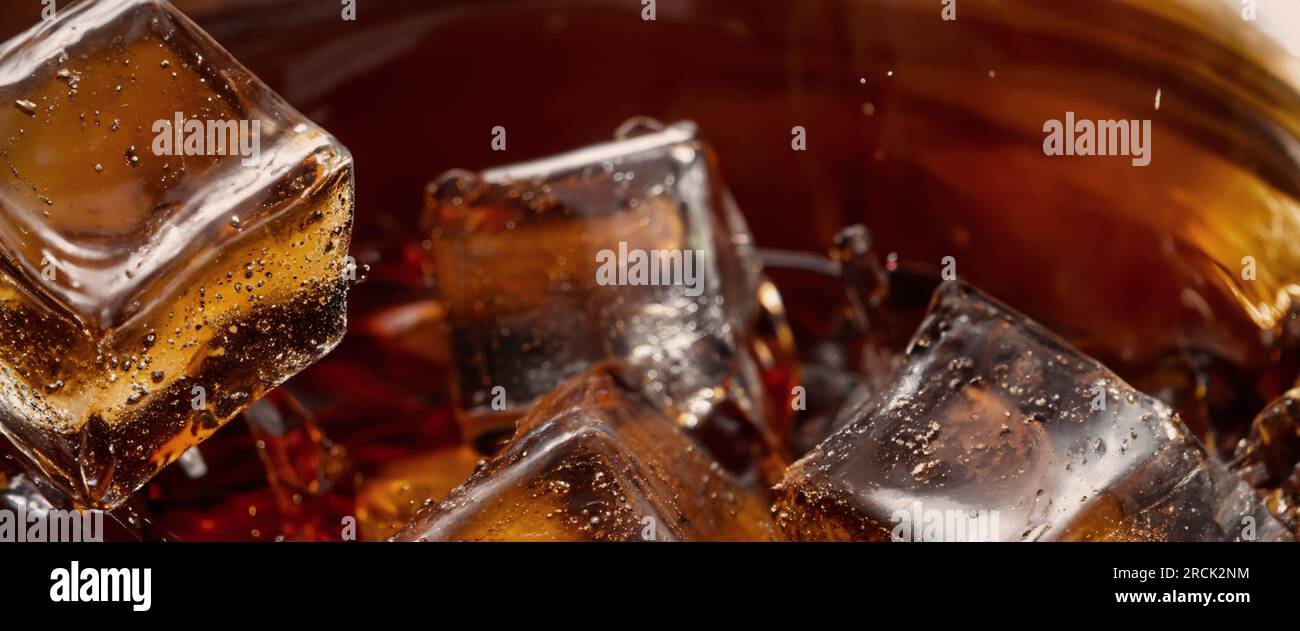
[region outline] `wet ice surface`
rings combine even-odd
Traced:
[[[132,503],[110,512],[94,511],[80,512],[73,510],[61,492],[41,476],[33,475],[24,467],[19,455],[0,436],[0,511],[6,511],[0,519],[0,542],[27,541],[157,541],[169,538],[150,522],[140,503]]]
[[[908,348],[907,364],[890,386],[853,412],[850,421],[792,468],[777,489],[778,520],[789,535],[803,539],[888,539],[892,533],[908,539],[1074,540],[1086,539],[1221,540],[1282,538],[1286,535],[1237,478],[1213,463],[1166,405],[1133,390],[1098,363],[1072,349],[1053,333],[970,287],[953,281],[937,289],[931,311]],[[937,519],[940,525],[927,531],[925,525]]]
[[[1271,403],[1254,419],[1249,435],[1238,444],[1232,466],[1257,492],[1267,508],[1295,533],[1300,534],[1300,388],[1293,388]]]
[[[664,127],[646,123],[621,129],[620,140],[553,157],[476,174],[452,171],[430,189],[426,214],[436,289],[447,305],[458,382],[457,403],[470,435],[506,429],[527,406],[566,379],[585,371],[592,363],[608,357],[624,359],[636,369],[646,392],[688,427],[709,414],[722,399],[733,400],[752,416],[761,403],[754,363],[740,348],[740,337],[753,314],[758,270],[749,253],[749,233],[718,179],[708,147],[696,139],[695,125],[682,123]],[[676,257],[660,269],[683,274],[634,277],[635,258],[657,252]],[[627,274],[603,275],[626,264]],[[693,265],[695,277],[684,274]]]
[[[421,513],[394,539],[403,540],[772,540],[777,534],[764,497],[741,487],[672,420],[626,382],[619,367],[602,364],[562,385],[521,420],[518,431],[501,452],[486,463],[439,505]]]
[[[37,278],[48,261],[55,260],[59,274],[42,287],[89,324],[107,328],[132,315],[132,302],[186,258],[233,239],[239,232],[269,218],[311,181],[316,162],[343,160],[332,139],[241,68],[221,47],[178,14],[152,2],[117,0],[71,6],[58,20],[14,40],[0,50],[0,198],[6,212],[0,218],[0,243],[13,263]],[[161,120],[172,126],[179,111],[185,125],[202,124],[203,143],[189,146],[200,155],[185,155],[192,130],[182,130],[184,142],[161,156],[154,153]],[[235,133],[240,151],[252,148],[252,122],[258,124],[256,165],[235,150],[226,127],[209,137],[208,121],[246,123]]]
[[[208,36],[166,3],[136,0],[77,3],[0,47],[0,353],[0,427],[63,490],[84,505],[113,506],[259,396],[331,349],[345,331],[344,263],[352,218],[352,167],[346,149],[270,91]],[[179,114],[183,141],[169,149],[158,138],[172,138]],[[196,388],[202,388],[203,402],[195,405]]]

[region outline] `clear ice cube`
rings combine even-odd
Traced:
[[[930,311],[908,348],[906,365],[890,385],[854,411],[849,422],[793,466],[775,490],[778,522],[795,539],[1124,540],[1219,540],[1287,538],[1285,531],[1259,504],[1244,484],[1208,458],[1202,447],[1166,405],[1134,390],[1099,363],[1079,353],[1050,331],[971,287],[952,281],[937,288]]]
[[[113,506],[261,395],[331,349],[345,332],[346,256],[352,217],[352,163],[346,149],[274,94],[194,24],[162,0],[112,0],[75,4],[0,47],[0,399],[0,428],[79,504]],[[180,131],[182,143],[169,149],[163,139]]]
[[[764,495],[741,486],[684,431],[624,379],[622,368],[602,363],[542,399],[523,419],[510,442],[435,508],[420,512],[395,540],[636,540],[769,540],[778,537]]]
[[[1271,513],[1288,526],[1292,533],[1300,534],[1300,388],[1293,388],[1270,404],[1254,418],[1249,435],[1241,440],[1237,446],[1232,468],[1254,488]]]
[[[619,140],[532,162],[472,174],[452,171],[431,186],[425,214],[436,289],[446,304],[453,352],[459,416],[470,437],[512,429],[514,420],[535,400],[603,358],[621,358],[637,369],[645,390],[687,426],[694,426],[728,400],[753,420],[770,416],[757,364],[744,349],[743,338],[755,314],[760,271],[750,252],[749,232],[717,175],[710,149],[697,139],[694,124],[680,123],[665,127],[643,122],[625,127]],[[669,253],[673,274],[633,276],[639,260],[653,263],[639,269],[654,270],[655,252]],[[689,262],[700,275],[694,282],[685,272]]]

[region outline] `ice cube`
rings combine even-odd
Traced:
[[[1272,514],[1279,518],[1293,533],[1300,534],[1300,388],[1293,388],[1273,402],[1255,418],[1249,435],[1238,444],[1232,467],[1254,487]]]
[[[1100,364],[1074,350],[1052,332],[969,286],[952,281],[937,288],[930,312],[908,347],[907,364],[888,387],[853,412],[852,420],[793,466],[775,492],[779,524],[796,539],[1090,540],[1095,539],[1218,540],[1283,538],[1281,526],[1262,510],[1246,486],[1209,460],[1200,445],[1165,404],[1133,390]]]
[[[115,506],[153,475],[270,389],[331,349],[345,331],[346,257],[352,217],[352,165],[348,151],[269,90],[200,29],[164,1],[111,0],[76,4],[0,47],[0,357],[0,428],[82,505]]]
[[[600,364],[541,400],[522,420],[511,442],[436,507],[423,512],[394,539],[407,540],[770,540],[777,535],[764,497],[743,487],[692,441],[689,435],[632,387],[615,366]]]
[[[43,477],[29,471],[30,463],[4,437],[0,435],[0,541],[161,541],[171,538],[151,522],[142,502],[130,502],[112,511],[87,510],[76,511],[66,497]]]
[[[453,171],[430,187],[425,215],[436,288],[446,305],[454,362],[459,416],[470,438],[511,429],[516,418],[541,396],[608,356],[623,359],[636,369],[647,393],[689,427],[697,426],[727,400],[753,420],[774,416],[754,358],[742,348],[756,309],[760,280],[744,223],[716,175],[710,149],[697,139],[694,124],[679,124],[624,134],[620,140],[529,163],[500,168],[477,175]]]

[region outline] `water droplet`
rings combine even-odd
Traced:
[[[15,101],[15,106],[23,113],[28,116],[35,116],[37,107],[35,103],[29,100],[21,99]]]
[[[74,94],[78,86],[81,75],[66,68],[61,68],[56,73],[56,78],[67,83],[69,88]]]
[[[628,119],[617,128],[614,135],[615,139],[620,140],[625,140],[639,136],[663,131],[666,127],[663,123],[653,118],[644,116],[637,116]]]

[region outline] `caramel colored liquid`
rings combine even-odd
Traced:
[[[268,50],[257,36],[241,37],[251,13],[216,13],[208,22],[245,61],[340,136],[373,170],[364,175],[358,239],[384,257],[387,235],[416,225],[420,191],[433,176],[451,168],[478,169],[559,152],[598,140],[630,115],[694,120],[720,157],[720,167],[761,246],[824,252],[836,230],[855,222],[870,226],[880,251],[932,266],[953,255],[958,274],[1053,328],[1133,381],[1154,362],[1188,348],[1203,349],[1229,362],[1262,401],[1282,392],[1295,370],[1278,362],[1277,343],[1300,271],[1300,256],[1285,236],[1300,222],[1296,140],[1300,107],[1295,60],[1228,7],[1206,2],[1145,3],[1116,0],[1091,3],[1086,11],[1067,3],[966,1],[954,23],[926,4],[848,0],[755,3],[700,0],[646,24],[619,2],[504,3],[492,12],[462,11],[468,4],[393,1],[375,3],[367,20],[343,26],[333,11],[294,2],[273,2],[259,10],[294,16],[301,25],[284,44],[297,52],[290,58]],[[1044,122],[1072,112],[1090,119],[1152,120],[1152,164],[1135,168],[1126,157],[1050,157],[1042,152]],[[776,279],[798,330],[818,331],[840,288],[776,271]],[[398,39],[410,43],[374,54],[383,61],[354,72],[312,73],[334,58],[317,40],[338,47]],[[374,131],[378,121],[411,121],[397,145]],[[507,126],[510,144],[505,154],[492,151],[490,129]],[[806,151],[790,150],[791,128],[799,124],[809,133]],[[443,69],[440,83],[415,81],[430,67]],[[1254,281],[1240,276],[1246,255],[1257,263]],[[1277,21],[1265,7],[1259,22]]]
[[[937,266],[943,256],[955,256],[958,274],[1062,334],[1137,386],[1160,363],[1192,349],[1226,366],[1230,414],[1239,431],[1261,404],[1284,390],[1296,375],[1284,328],[1300,263],[1287,235],[1297,228],[1297,98],[1294,65],[1273,45],[1256,38],[1235,13],[1197,2],[1106,1],[1087,3],[969,0],[954,24],[940,20],[937,4],[855,0],[767,2],[693,0],[647,24],[624,1],[504,2],[485,12],[476,3],[374,0],[358,23],[343,23],[329,2],[196,0],[178,3],[286,98],[346,142],[362,164],[356,252],[376,269],[352,313],[364,315],[423,289],[416,240],[422,190],[432,177],[450,168],[484,169],[504,161],[490,146],[490,128],[504,124],[510,132],[510,162],[554,153],[601,139],[631,114],[695,120],[718,152],[723,173],[761,245],[822,253],[840,227],[858,222],[871,226],[878,247],[907,261]],[[1041,126],[1069,111],[1091,118],[1152,119],[1152,164],[1138,169],[1122,158],[1043,156]],[[800,334],[823,332],[827,305],[840,301],[840,285],[779,270],[772,272]],[[70,356],[75,327],[51,321],[38,340],[31,324],[14,325],[44,357]],[[38,11],[24,5],[0,18],[7,35],[12,19],[34,24]],[[790,151],[790,129],[798,124],[810,132],[807,151]],[[1255,281],[1240,276],[1246,255],[1258,262]],[[292,17],[295,29],[261,28]],[[396,413],[380,423],[408,422]]]

